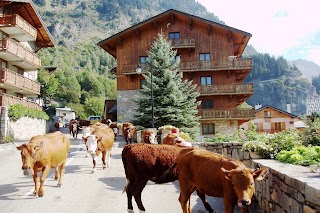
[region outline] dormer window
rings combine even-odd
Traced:
[[[170,32],[169,35],[169,39],[180,39],[180,33],[178,32]]]
[[[271,117],[271,111],[264,111],[264,117]]]

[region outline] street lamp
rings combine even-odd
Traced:
[[[154,103],[153,88],[153,82],[152,77],[153,79],[152,69],[152,65],[151,60],[147,61],[149,62],[149,67],[151,76],[150,81],[151,79],[151,90],[152,106],[152,122],[151,124],[153,129],[154,127]],[[139,63],[136,69],[136,73],[141,74],[142,70],[142,67]]]

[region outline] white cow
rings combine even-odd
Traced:
[[[91,155],[93,162],[93,168],[92,173],[96,171],[96,151],[98,146],[97,144],[97,140],[95,135],[90,135],[85,139],[87,139],[86,143],[87,149],[87,153]]]
[[[88,152],[87,140],[88,136],[90,136],[92,132],[92,128],[90,127],[84,127],[82,131],[83,131],[83,135],[82,138],[87,150],[86,156],[87,158],[89,153]]]

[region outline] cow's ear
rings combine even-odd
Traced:
[[[21,151],[23,148],[26,148],[26,144],[23,144],[19,146],[16,145],[16,148]]]
[[[264,167],[260,169],[253,172],[253,178],[259,181],[264,179],[269,170],[268,169],[267,167]]]
[[[231,181],[232,180],[231,175],[232,175],[231,171],[227,170],[222,167],[221,169],[223,173],[224,171],[225,177],[225,178]]]

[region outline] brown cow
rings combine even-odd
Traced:
[[[164,175],[172,170],[176,167],[179,174],[178,178],[180,187],[180,194],[179,199],[183,212],[183,213],[187,213],[191,212],[190,207],[190,195],[197,189],[209,196],[220,197],[224,198],[225,213],[233,213],[236,204],[241,208],[241,212],[244,213],[248,212],[248,207],[251,203],[251,199],[254,192],[254,180],[262,180],[268,171],[267,167],[258,170],[254,170],[246,167],[242,162],[211,152],[205,150],[189,148],[187,149],[183,149],[177,157],[176,162]],[[161,177],[159,182],[161,182],[162,177]]]
[[[180,137],[175,134],[171,133],[170,133],[165,137],[164,138],[162,142],[163,144],[174,145],[182,147],[192,147],[192,144],[190,142],[186,142],[183,138]]]
[[[158,135],[157,137],[157,132],[152,129],[146,129],[148,130],[144,130],[144,134],[143,137],[144,143],[154,144],[158,144],[157,139]]]
[[[174,163],[176,158],[182,149],[178,147],[174,146],[166,145],[156,145],[150,144],[141,143],[137,144],[131,144],[127,145],[123,148],[122,155],[122,159],[126,177],[126,185],[124,190],[127,194],[128,208],[128,212],[133,212],[132,197],[133,195],[140,211],[145,211],[141,198],[141,194],[148,181],[149,180],[157,182],[158,178]],[[172,170],[174,171],[168,175],[163,179],[161,183],[165,183],[170,182],[177,180],[177,174],[176,170]],[[204,194],[197,190],[198,195],[201,199],[205,206],[208,211],[212,213],[213,211],[212,209],[205,199],[205,194]]]
[[[58,187],[61,187],[62,183],[62,177],[64,173],[67,156],[68,152],[70,148],[70,140],[63,134],[59,131],[55,132],[44,135],[40,135],[32,137],[29,143],[23,144],[21,146],[17,146],[17,150],[21,150],[22,164],[22,169],[24,170],[24,174],[28,175],[31,170],[32,172],[33,178],[35,185],[34,195],[38,195],[40,197],[44,196],[44,192],[43,185],[49,172],[51,168],[55,168],[55,179],[58,179]],[[38,183],[38,177],[37,173],[42,171],[42,174],[40,178],[40,189]],[[58,167],[61,169],[58,172]]]
[[[73,133],[74,129],[74,125],[72,124],[78,124],[79,122],[77,120],[73,119],[71,119],[68,126],[70,135],[75,135]],[[79,124],[77,127],[77,132],[79,129]]]
[[[107,156],[107,167],[110,167],[111,161],[112,149],[114,142],[114,134],[113,130],[106,125],[105,124],[101,124],[99,125],[92,125],[93,129],[92,133],[90,134],[95,135],[97,142],[97,146],[96,150],[92,150],[88,149],[89,152],[95,152],[95,156],[94,156],[91,154],[93,158],[93,162],[94,168],[93,166],[93,171],[95,171],[96,164],[95,157],[100,155],[101,152],[102,154],[103,169],[106,169],[106,163],[105,161]]]
[[[131,144],[132,142],[135,130],[135,128],[133,124],[126,122],[127,123],[123,123],[122,130],[123,135],[127,145],[129,143]]]
[[[58,130],[59,132],[60,125],[61,124],[57,121],[57,123],[56,121],[54,125],[57,132]]]

